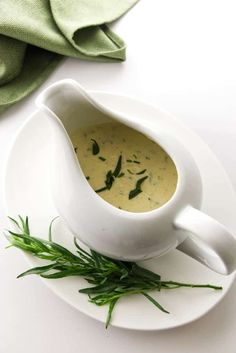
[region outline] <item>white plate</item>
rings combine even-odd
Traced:
[[[208,289],[193,289],[183,288],[152,293],[165,308],[170,311],[169,315],[161,312],[142,296],[133,296],[122,299],[117,305],[113,314],[112,325],[123,328],[141,330],[159,330],[177,327],[188,323],[200,317],[214,307],[222,299],[229,289],[234,279],[234,275],[224,277],[213,272],[176,250],[158,259],[154,259],[145,262],[145,266],[157,272],[165,279],[196,283],[211,283],[223,286],[223,291],[215,291]],[[51,135],[47,119],[40,113],[36,111],[29,118],[21,129],[16,138],[10,153],[6,171],[5,196],[7,214],[13,216],[19,214],[29,216],[32,231],[35,236],[47,237],[48,226],[51,219],[57,215],[50,193],[49,182]],[[208,147],[202,142],[200,138],[166,113],[145,103],[126,97],[100,92],[93,92],[97,99],[113,108],[134,114],[139,119],[144,119],[148,125],[155,129],[165,127],[182,137],[182,142],[192,153],[201,171],[203,180],[204,194],[202,209],[207,213],[225,224],[232,232],[236,232],[236,199],[230,183],[224,171]],[[88,302],[86,295],[78,293],[78,289],[88,285],[83,279],[73,277],[71,278],[44,281],[57,295],[83,313],[105,323],[107,307],[98,307]],[[54,239],[69,248],[74,249],[72,236],[59,219],[54,226]],[[27,254],[30,265],[34,266],[39,264],[38,260]]]

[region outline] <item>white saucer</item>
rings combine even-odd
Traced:
[[[222,299],[229,289],[234,279],[234,274],[226,277],[215,273],[183,254],[176,250],[160,258],[144,262],[145,266],[159,273],[163,278],[185,282],[198,283],[210,283],[224,286],[222,291],[215,291],[208,289],[195,289],[181,288],[152,294],[170,313],[169,315],[161,312],[142,296],[134,296],[123,299],[118,303],[113,314],[112,325],[128,329],[145,330],[159,330],[177,327],[188,323],[202,316],[215,306]],[[37,236],[47,237],[48,226],[51,220],[57,214],[51,198],[49,184],[51,135],[47,119],[40,113],[36,111],[26,122],[19,132],[11,150],[6,171],[5,193],[6,214],[13,216],[20,214],[29,216],[32,233]],[[214,217],[227,226],[232,232],[236,233],[236,220],[235,216],[236,204],[236,197],[229,181],[223,169],[205,143],[196,135],[168,114],[142,102],[126,97],[99,92],[92,92],[96,97],[110,107],[125,112],[130,112],[139,119],[144,119],[148,125],[155,129],[165,127],[182,137],[182,142],[192,153],[201,171],[204,189],[204,198],[202,208],[205,212]],[[72,277],[58,280],[43,280],[47,285],[61,298],[83,313],[105,323],[107,307],[98,307],[88,302],[86,295],[78,293],[78,289],[87,286],[87,282],[79,278]],[[74,250],[72,236],[59,219],[55,224],[54,231],[54,240]],[[31,267],[38,265],[39,261],[31,256],[27,255]]]

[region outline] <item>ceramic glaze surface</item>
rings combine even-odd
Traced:
[[[172,160],[160,146],[135,130],[118,123],[103,123],[80,129],[72,136],[73,145],[83,171],[89,183],[96,192],[105,200],[118,208],[133,212],[140,212],[153,210],[165,204],[171,197],[175,191],[177,183],[177,173],[176,168]],[[113,175],[116,168],[118,175]]]

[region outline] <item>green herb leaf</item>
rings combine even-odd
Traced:
[[[133,264],[132,267],[132,273],[136,275],[137,276],[139,276],[148,280],[154,281],[156,282],[161,281],[161,276],[147,269],[141,267],[136,264]]]
[[[111,170],[107,172],[106,177],[105,183],[108,190],[110,190],[113,184],[114,180],[114,172],[113,174]]]
[[[165,309],[152,297],[146,293],[144,292],[141,293],[150,301],[159,309],[165,313],[169,313],[168,314],[170,313]]]
[[[116,177],[120,174],[121,170],[122,162],[122,155],[120,155],[118,159],[117,164],[114,171],[113,172],[114,177]]]
[[[106,158],[105,158],[101,156],[97,157],[102,161],[106,161]]]
[[[115,179],[114,178],[113,174],[111,170],[109,170],[106,175],[105,186],[99,189],[95,190],[96,193],[99,193],[106,190],[110,190],[112,186]]]
[[[97,142],[95,141],[97,140],[91,139],[92,143],[93,141],[92,147],[92,151],[93,155],[97,155],[100,151],[100,148]]]
[[[59,216],[58,216],[54,218],[53,218],[49,226],[48,239],[50,241],[52,241],[52,226],[54,222]],[[28,229],[28,234],[30,234],[30,232]]]
[[[110,301],[108,313],[106,321],[106,327],[107,329],[109,325],[111,320],[112,314],[112,313],[117,302],[119,298],[117,298],[113,299],[112,301]]]
[[[129,193],[129,199],[132,199],[137,196],[142,192],[141,187],[141,186],[143,183],[148,177],[149,176],[145,176],[145,177],[140,178],[136,183],[135,189],[131,190]]]
[[[126,162],[131,163],[141,164],[140,163],[140,162],[136,160],[127,159]]]
[[[136,173],[136,175],[140,175],[145,173],[147,169],[143,169],[142,171]]]
[[[107,190],[107,186],[105,186],[99,189],[96,189],[95,192],[98,193],[102,192],[106,190]]]
[[[26,276],[26,275],[35,274],[39,275],[43,273],[48,271],[49,270],[53,269],[56,264],[54,263],[52,263],[52,264],[44,266],[39,267],[35,267],[24,272],[17,276],[17,278],[20,278]]]
[[[105,182],[105,186],[99,189],[95,190],[95,192],[99,193],[104,191],[106,190],[110,190],[114,182],[116,177],[121,177],[125,174],[120,173],[122,164],[122,155],[120,155],[117,162],[116,166],[113,172],[110,170],[107,172]]]
[[[132,199],[137,196],[141,193],[142,193],[142,190],[140,189],[136,189],[138,188],[131,190],[129,193],[129,199]]]
[[[78,291],[81,293],[87,294],[90,295],[100,293],[102,292],[107,293],[113,291],[117,286],[116,284],[112,283],[105,283],[100,285],[92,287],[84,288]]]
[[[147,169],[144,169],[139,172],[136,173],[131,171],[130,169],[127,169],[128,172],[133,175],[140,175],[145,173]]]
[[[149,177],[147,176],[141,178],[137,181],[136,186],[136,188],[140,189],[142,184],[143,184],[143,182]]]

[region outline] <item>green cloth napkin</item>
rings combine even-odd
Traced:
[[[121,38],[108,28],[106,24],[117,19],[134,5],[139,0],[0,0],[0,112],[28,95],[44,81],[64,56],[68,56],[82,59],[102,61],[120,61],[125,60],[125,44]]]

